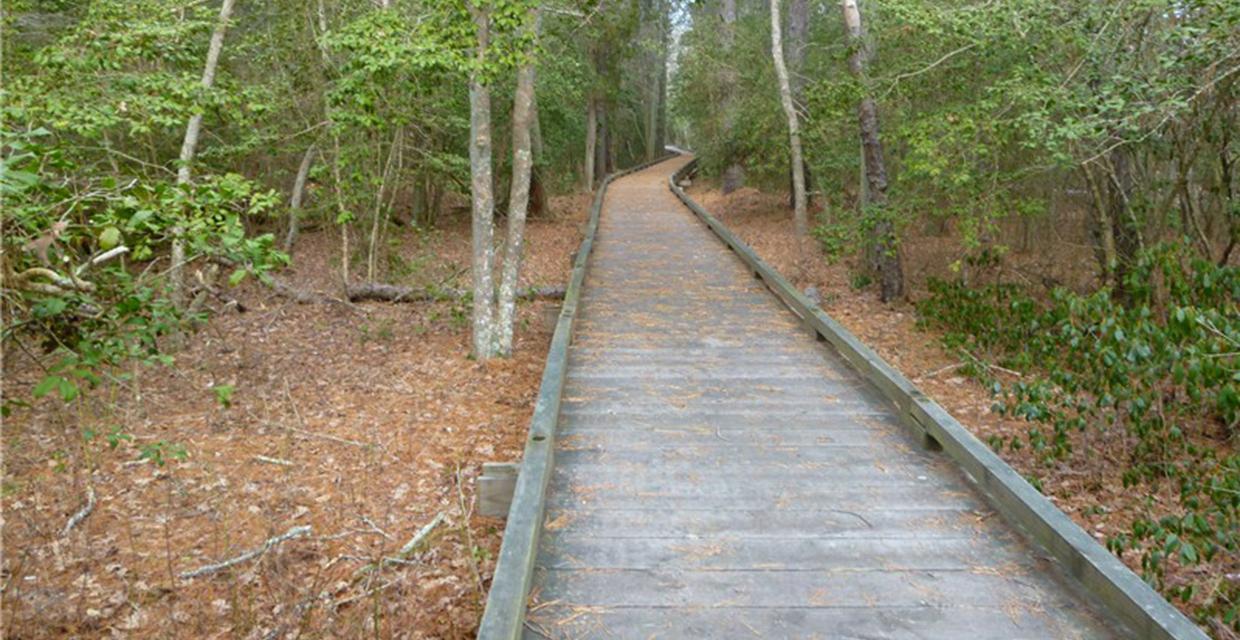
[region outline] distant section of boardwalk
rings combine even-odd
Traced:
[[[996,639],[1125,637],[1059,568],[1005,525],[945,457],[924,451],[898,422],[893,408],[836,354],[810,336],[793,315],[667,190],[666,177],[689,159],[679,157],[616,181],[608,191],[570,353],[555,464],[526,628],[526,638],[907,638]]]

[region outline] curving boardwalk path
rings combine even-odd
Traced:
[[[945,457],[923,450],[898,422],[892,407],[835,353],[812,338],[795,318],[668,190],[666,178],[689,159],[682,156],[619,180],[609,187],[571,349],[557,451],[526,628],[526,638],[1094,638],[1123,636],[1056,564],[1008,528]]]

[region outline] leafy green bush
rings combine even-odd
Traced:
[[[1168,561],[1186,567],[1240,551],[1240,455],[1226,453],[1240,436],[1240,269],[1190,257],[1178,245],[1165,245],[1141,254],[1125,283],[1126,298],[1121,304],[1106,290],[1084,296],[1058,288],[1044,305],[1011,284],[974,288],[942,281],[930,283],[931,296],[919,306],[924,322],[944,329],[948,347],[993,357],[1028,374],[1010,385],[994,384],[999,411],[1031,422],[1026,443],[1048,463],[1064,459],[1073,451],[1072,433],[1094,428],[1119,439],[1128,455],[1123,480],[1127,487],[1175,486],[1179,494],[1178,504],[1168,516],[1137,518],[1129,531],[1108,540],[1112,551],[1139,550],[1147,579],[1186,601],[1196,595],[1197,585],[1166,587],[1165,578]],[[1240,625],[1240,590],[1223,583],[1204,599],[1201,616],[1219,615],[1230,625]]]
[[[197,313],[176,308],[169,298],[165,255],[175,226],[185,230],[187,261],[198,265],[213,262],[234,265],[228,281],[234,285],[251,272],[261,277],[288,259],[274,249],[271,235],[246,235],[245,220],[266,214],[278,201],[276,195],[237,175],[207,176],[192,185],[177,185],[168,180],[134,178],[127,181],[95,174],[68,158],[63,140],[40,128],[24,132],[0,131],[0,193],[5,213],[2,268],[3,302],[9,322],[3,329],[2,340],[32,340],[53,356],[33,394],[37,398],[54,394],[67,403],[75,400],[84,389],[98,384],[111,368],[125,361],[166,362],[170,359],[159,351],[158,337],[174,332]],[[22,402],[10,396],[5,403]]]

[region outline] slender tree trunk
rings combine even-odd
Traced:
[[[352,214],[346,207],[343,194],[342,178],[340,168],[340,161],[341,149],[338,135],[333,135],[333,156],[332,160],[333,186],[338,213],[337,219],[341,232],[341,281],[342,293],[346,298],[350,279],[349,271],[350,265],[350,253],[349,248],[348,225],[353,218]]]
[[[304,194],[310,168],[312,167],[314,157],[317,152],[317,147],[313,144],[307,148],[302,157],[295,179],[290,197],[289,218],[289,225],[283,248],[286,253],[291,251],[299,233],[300,216]]]
[[[403,128],[397,128],[395,135],[390,147],[376,195],[368,246],[367,265],[367,281],[375,282],[377,259],[381,227],[386,218],[387,207],[385,205],[384,198],[388,183],[392,180],[392,171],[400,154],[400,148],[403,142]]]
[[[785,36],[785,57],[789,75],[792,97],[794,105],[804,104],[804,93],[805,79],[803,73],[805,53],[808,43],[809,21],[809,0],[789,0]],[[804,178],[807,208],[812,204],[812,178],[807,159],[802,156],[802,170]],[[789,206],[795,208],[795,191],[790,157],[789,172]]]
[[[643,91],[645,95],[643,133],[643,140],[645,144],[644,157],[647,162],[653,160],[658,152],[658,116],[661,108],[660,97],[660,85],[658,76],[659,66],[658,61],[663,55],[661,48],[661,38],[657,36],[661,28],[661,3],[657,0],[643,0],[641,4],[642,44],[645,48],[643,64]]]
[[[606,104],[600,101],[596,103],[596,118],[598,129],[596,136],[594,168],[595,174],[594,180],[596,184],[601,182],[611,169],[611,143]]]
[[[497,352],[506,357],[512,353],[517,289],[523,250],[524,230],[529,201],[533,161],[531,122],[536,116],[534,107],[535,79],[534,49],[532,46],[528,56],[518,70],[512,117],[513,168],[510,189],[505,254],[498,300],[498,339]],[[533,36],[531,43],[536,41],[540,19],[540,10],[536,6],[532,12],[530,30]]]
[[[738,152],[734,134],[737,107],[735,97],[739,82],[738,73],[734,66],[737,62],[732,54],[735,48],[735,34],[737,15],[736,0],[722,0],[720,7],[722,24],[721,39],[723,45],[725,66],[722,71],[722,80],[724,97],[721,105],[725,143],[725,166],[721,190],[725,195],[743,187],[745,180],[745,171],[737,156]]]
[[[228,25],[236,0],[223,0],[220,9],[216,25],[211,37],[200,85],[209,90],[213,85]],[[184,238],[184,228],[179,225],[172,229],[171,265],[169,275],[172,287],[172,301],[179,309],[185,305],[185,288],[183,266],[185,261]],[[203,117],[202,113],[196,113],[189,118],[180,153],[177,180],[178,185],[190,183],[191,178],[191,170],[200,136]]]
[[[771,49],[779,84],[779,91],[788,126],[793,180],[794,212],[794,224],[797,235],[803,237],[808,234],[808,221],[803,160],[798,118],[792,95],[792,91],[784,56],[781,29],[780,0],[770,0],[770,10],[772,45]]]
[[[667,126],[667,85],[670,27],[668,13],[668,2],[660,2],[660,36],[660,52],[658,68],[658,84],[657,88],[659,105],[656,127],[656,144],[658,153],[663,153],[668,141]]]
[[[868,84],[867,69],[869,53],[866,43],[861,14],[856,0],[842,0],[843,15],[853,49],[849,59],[850,70],[863,87],[863,97],[858,108],[859,129],[862,147],[868,214],[878,216],[872,232],[872,264],[880,278],[880,298],[886,303],[903,295],[903,281],[902,266],[893,222],[886,213],[888,182],[881,140],[877,106]]]
[[[495,343],[493,337],[494,307],[493,264],[495,250],[493,240],[494,201],[492,167],[491,101],[490,90],[481,77],[489,46],[489,15],[484,9],[474,8],[472,12],[477,33],[476,66],[469,79],[470,119],[470,163],[471,167],[473,306],[472,320],[474,356],[481,360],[493,357]]]
[[[595,160],[597,140],[597,101],[594,96],[590,95],[587,100],[586,137],[586,143],[584,163],[584,183],[587,191],[593,191],[595,168]]]

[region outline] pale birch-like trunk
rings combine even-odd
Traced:
[[[472,264],[473,286],[472,334],[474,356],[479,359],[488,359],[494,356],[494,302],[493,267],[495,250],[493,239],[494,202],[492,160],[491,106],[490,90],[481,76],[489,44],[489,15],[484,9],[474,8],[472,12],[477,34],[476,67],[469,78],[471,195]]]
[[[808,37],[810,13],[809,0],[789,0],[786,18],[786,26],[783,33],[785,60],[788,72],[794,106],[804,104],[805,77],[803,73],[805,54],[808,44]],[[807,208],[813,204],[813,182],[807,158],[802,157],[802,167],[806,196]],[[790,157],[789,174],[789,207],[795,207],[795,190],[792,184],[791,158]]]
[[[308,175],[317,151],[316,146],[312,144],[303,154],[294,182],[290,198],[289,217],[289,225],[283,248],[286,253],[291,251],[299,234],[300,216]]]
[[[863,96],[858,108],[859,130],[863,153],[863,168],[865,176],[866,204],[869,208],[881,210],[886,207],[888,182],[881,140],[877,105],[871,94],[867,76],[868,52],[860,11],[856,0],[842,0],[843,18],[854,50],[849,59],[849,69],[863,87]],[[878,222],[873,226],[871,262],[880,279],[880,297],[885,303],[903,295],[903,281],[902,266],[892,221],[881,213]]]
[[[403,140],[403,128],[397,128],[387,158],[376,195],[368,246],[367,281],[374,282],[376,277],[376,268],[381,226],[386,219],[386,210],[384,199],[388,184],[392,179],[392,170],[400,155],[400,151]]]
[[[532,47],[524,63],[518,68],[512,118],[513,169],[510,190],[505,253],[497,305],[498,331],[496,350],[500,356],[508,356],[512,353],[517,290],[524,243],[525,223],[528,209],[533,161],[531,122],[535,116],[534,105],[536,71],[533,59],[534,52]],[[533,10],[531,30],[536,40],[541,12],[536,6]]]
[[[595,160],[597,140],[597,102],[592,94],[587,101],[586,136],[586,143],[584,163],[584,182],[586,191],[593,191],[595,170]]]
[[[794,224],[797,235],[803,237],[808,234],[808,221],[803,159],[798,117],[793,100],[789,76],[784,56],[781,29],[780,0],[770,0],[770,10],[772,45],[772,54],[778,79],[781,101],[787,120],[791,158],[793,181],[794,211]]]
[[[341,290],[346,300],[350,277],[349,272],[350,257],[348,231],[348,224],[353,215],[346,208],[343,196],[342,179],[340,169],[340,158],[341,154],[339,136],[333,135],[333,155],[332,164],[334,193],[338,211],[337,220],[341,230]]]
[[[236,0],[223,0],[218,16],[217,23],[211,37],[200,85],[208,90],[213,86],[227,28]],[[185,289],[183,265],[185,261],[184,228],[178,224],[172,230],[171,266],[169,272],[169,277],[172,287],[171,295],[175,306],[182,308],[185,303]],[[177,180],[177,185],[188,184],[191,179],[191,168],[200,136],[203,117],[202,113],[196,113],[189,118],[180,153]]]
[[[728,194],[742,187],[745,181],[745,171],[737,156],[736,142],[733,138],[737,113],[737,108],[735,96],[739,83],[739,74],[734,66],[737,62],[732,54],[735,48],[737,9],[736,0],[722,0],[720,7],[722,25],[721,38],[724,51],[725,66],[722,71],[723,97],[721,107],[726,159],[721,190],[724,194]]]

